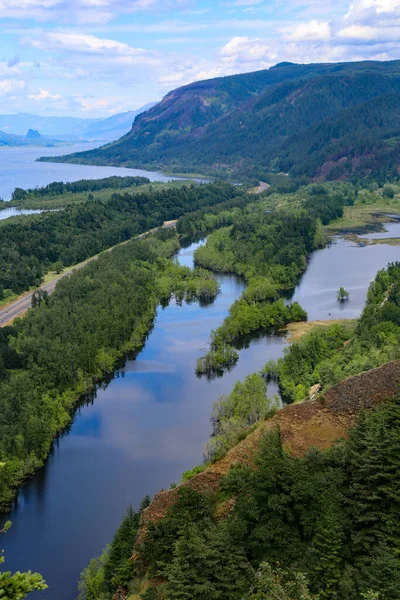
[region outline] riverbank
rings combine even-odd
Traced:
[[[314,331],[323,330],[335,324],[344,327],[349,334],[353,331],[357,323],[357,319],[334,319],[325,321],[321,320],[292,323],[288,324],[284,329],[288,334],[287,342],[292,343],[298,341],[303,337]]]
[[[41,594],[44,599],[53,599],[55,589],[59,600],[75,600],[79,572],[109,543],[129,505],[138,506],[146,494],[153,495],[181,479],[181,473],[202,462],[202,448],[210,433],[210,416],[213,404],[222,395],[229,395],[236,382],[261,369],[268,361],[280,358],[288,344],[287,334],[270,337],[251,335],[239,351],[240,359],[232,370],[211,381],[196,378],[194,371],[196,361],[208,345],[210,331],[218,327],[227,315],[230,307],[244,289],[244,282],[233,275],[217,275],[222,291],[212,305],[201,306],[196,302],[181,305],[173,302],[165,309],[159,307],[153,329],[135,360],[130,360],[94,392],[78,409],[70,427],[56,439],[46,465],[20,489],[17,502],[8,516],[13,522],[12,533],[3,539],[8,567],[13,570],[34,570],[43,573],[50,586],[49,595]],[[340,240],[313,254],[293,296],[307,311],[311,321],[357,318],[363,308],[369,283],[379,269],[396,259],[398,249],[383,245],[359,247],[346,240]],[[192,268],[194,251],[198,243],[179,251],[179,263]],[[341,284],[351,291],[350,301],[343,306],[336,302],[336,292]],[[268,394],[272,397],[277,390],[275,384],[270,384]]]

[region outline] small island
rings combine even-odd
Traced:
[[[350,296],[349,292],[343,287],[340,287],[339,291],[337,293],[337,300],[342,303],[348,301]]]

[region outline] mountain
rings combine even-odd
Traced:
[[[161,169],[245,174],[250,172],[281,171],[318,178],[339,178],[374,173],[383,175],[396,174],[400,158],[400,61],[366,62],[308,65],[281,63],[267,70],[198,82],[172,91],[159,103],[135,119],[132,129],[121,139],[98,149],[72,155],[68,161],[147,167]]]
[[[59,145],[60,143],[58,140],[42,138],[41,136],[34,135],[34,131],[33,133],[22,136],[11,134],[4,133],[3,131],[0,131],[0,147],[5,146],[11,147],[30,146],[49,147],[53,147]]]
[[[29,129],[26,136],[27,139],[37,139],[41,138],[41,136],[39,132],[37,130]]]
[[[105,140],[103,141],[115,140],[127,133],[131,127],[136,116],[142,112],[154,106],[153,102],[135,111],[130,111],[114,115],[104,119],[86,119],[71,117],[44,117],[25,113],[21,113],[10,115],[0,115],[0,129],[7,134],[25,136],[28,130],[33,130],[38,131],[41,136],[71,140]]]

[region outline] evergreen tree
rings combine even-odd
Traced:
[[[240,547],[233,545],[224,529],[212,528],[201,531],[198,527],[189,524],[175,545],[173,561],[166,571],[169,580],[168,597],[172,600],[225,600],[241,600],[248,583],[250,573],[249,566]]]
[[[258,571],[255,575],[254,581],[250,593],[246,598],[250,600],[317,600],[309,591],[307,580],[304,574],[292,571],[291,569],[287,569],[281,568],[278,564],[274,569],[269,563],[262,563]]]
[[[133,570],[133,564],[131,559],[139,525],[139,515],[130,506],[109,547],[108,557],[104,565],[104,578],[106,587],[111,593],[121,587],[127,587],[132,578]]]
[[[335,497],[335,491],[331,489],[331,495],[324,500],[321,509],[321,514],[316,524],[316,531],[313,539],[310,560],[310,565],[314,568],[312,572],[314,587],[319,593],[319,598],[326,598],[330,600],[334,599],[338,597],[338,586],[343,570],[343,560],[342,553],[345,535],[344,526],[344,515]]]

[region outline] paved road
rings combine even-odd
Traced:
[[[264,193],[263,192],[268,190],[270,186],[268,183],[260,181],[260,184],[255,193],[258,194]]]
[[[17,299],[16,301],[0,309],[0,327],[4,327],[6,325],[11,323],[14,319],[23,315],[31,306],[32,297],[36,290],[25,294]],[[54,290],[58,281],[63,278],[70,275],[74,270],[83,268],[85,266],[90,262],[97,259],[99,255],[97,255],[88,259],[71,270],[61,274],[52,281],[43,285],[39,289],[44,290],[51,294]],[[176,221],[170,221],[164,223],[163,227],[166,228],[174,227],[176,225]],[[140,239],[156,230],[152,230],[135,237],[135,239]],[[111,248],[106,251],[110,251],[113,249]]]

